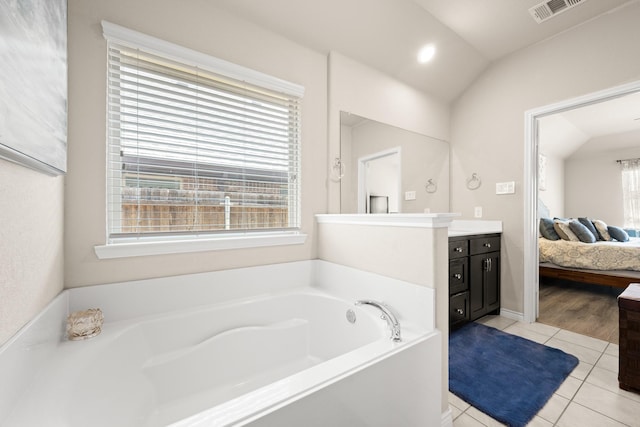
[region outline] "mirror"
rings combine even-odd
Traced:
[[[408,213],[449,212],[449,144],[445,141],[412,132],[346,112],[340,112],[340,159],[333,159],[332,179],[340,181],[341,213]]]

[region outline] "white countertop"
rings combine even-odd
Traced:
[[[464,236],[471,235],[481,234],[502,233],[502,221],[484,220],[453,220],[449,226],[448,235],[450,237]]]

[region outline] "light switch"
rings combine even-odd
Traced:
[[[514,194],[515,192],[515,183],[516,182],[513,181],[509,182],[496,183],[496,194],[500,195],[501,194]]]
[[[474,212],[474,217],[477,218],[481,218],[482,216],[482,207],[475,207]]]
[[[415,200],[416,198],[416,191],[409,191],[405,192],[405,199],[406,201],[411,200]]]

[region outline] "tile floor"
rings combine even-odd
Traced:
[[[499,329],[549,346],[558,348],[577,357],[580,363],[536,416],[528,425],[532,427],[579,427],[640,426],[640,394],[631,393],[619,389],[617,380],[618,368],[618,345],[539,323],[528,324],[514,321],[500,316],[487,316],[479,322]],[[449,402],[453,413],[454,427],[501,426],[501,424],[449,392]]]

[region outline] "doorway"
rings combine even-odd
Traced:
[[[524,242],[524,307],[523,320],[530,323],[535,322],[538,316],[539,293],[538,258],[538,166],[539,153],[538,149],[539,129],[539,119],[555,114],[621,97],[630,94],[640,92],[640,81],[615,87],[602,91],[571,99],[558,103],[542,107],[525,112],[525,146],[524,167],[525,177],[524,181],[525,213]]]
[[[400,213],[401,177],[401,147],[396,147],[391,149],[382,151],[358,158],[358,213]]]

